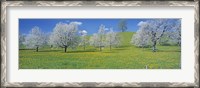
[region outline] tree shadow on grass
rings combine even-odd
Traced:
[[[21,50],[36,50],[34,49],[18,49]]]
[[[61,50],[40,50],[42,51],[37,51],[40,52],[61,52]]]
[[[160,51],[160,49],[156,49],[156,52],[181,52],[181,50],[165,50],[161,49]],[[140,48],[143,49],[146,51],[153,52],[152,48]]]
[[[126,48],[131,47],[129,45],[126,45],[117,47],[118,48]]]
[[[66,53],[76,53],[89,52],[96,52],[96,50],[79,50],[77,51],[67,51]],[[62,52],[64,53],[66,52]]]
[[[157,52],[181,52],[181,50],[157,50]]]

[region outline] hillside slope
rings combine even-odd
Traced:
[[[127,46],[131,45],[130,42],[133,35],[134,34],[136,33],[134,32],[121,32],[119,33],[121,40],[122,47],[123,46]]]

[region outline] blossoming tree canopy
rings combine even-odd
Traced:
[[[53,31],[50,37],[50,42],[55,46],[60,47],[65,49],[65,52],[67,52],[67,48],[76,48],[74,47],[78,46],[80,39],[78,35],[78,26],[82,24],[83,23],[77,22],[70,22],[69,24],[65,23],[60,23],[62,22],[58,23],[57,23],[53,30]]]

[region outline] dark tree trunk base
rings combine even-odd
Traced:
[[[155,52],[156,52],[156,40],[155,42],[154,40],[153,45],[152,51]]]
[[[36,47],[36,52],[38,52],[38,47]]]
[[[66,54],[67,50],[67,46],[63,47],[66,49],[64,50]]]

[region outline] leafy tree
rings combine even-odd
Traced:
[[[159,43],[159,44],[164,45],[176,45],[181,46],[181,20],[180,19],[172,22],[171,21],[172,27],[172,28],[165,32],[162,38],[160,38]]]
[[[101,48],[105,46],[105,29],[106,29],[104,25],[100,25],[98,32],[99,33],[94,33],[92,37],[90,39],[90,45],[92,45],[96,47],[99,47],[100,51],[103,49]]]
[[[22,48],[24,45],[25,40],[26,36],[27,35],[21,34],[19,34],[19,48]]]
[[[87,31],[85,30],[83,30],[79,32],[81,36],[81,40],[80,45],[83,46],[84,50],[85,50],[85,49],[88,44]]]
[[[117,46],[121,43],[120,42],[118,34],[111,29],[110,30],[110,31],[106,33],[106,41],[105,39],[106,45],[110,47],[110,51],[112,47],[113,46]]]
[[[28,48],[36,48],[36,52],[38,52],[38,48],[46,44],[46,38],[44,33],[42,32],[41,31],[39,27],[36,26],[32,28],[32,29],[25,39],[24,45]]]
[[[143,44],[148,45],[149,43],[152,47],[152,51],[155,52],[156,50],[156,45],[158,40],[163,36],[165,32],[171,30],[174,26],[174,22],[173,20],[163,19],[157,19],[155,20],[148,20],[144,22],[142,20],[139,24],[138,22],[139,30],[137,31],[143,31],[141,32],[137,32],[136,36],[137,35],[143,35],[146,37],[137,37],[139,38],[135,40],[133,39],[132,41],[138,42],[140,45],[145,45]],[[144,42],[139,42],[137,41],[142,41]]]
[[[53,44],[51,40],[50,39],[52,33],[51,32],[47,32],[49,33],[46,33],[46,38],[47,36],[46,42],[47,40],[47,45],[51,48],[53,48]]]
[[[120,32],[125,32],[127,29],[127,24],[126,20],[120,20],[118,24],[118,28],[122,31]]]
[[[140,27],[138,31],[137,30],[136,34],[133,34],[131,41],[132,44],[138,47],[142,48],[150,46],[152,43],[150,40],[150,38],[148,34],[148,30],[147,32],[145,28],[147,27],[143,26],[141,27]],[[144,23],[143,25],[145,25]]]
[[[181,20],[180,19],[178,20],[174,23],[174,25],[172,29],[172,33],[170,34],[170,38],[174,40],[175,40],[179,47],[180,45],[181,47]]]
[[[95,47],[99,47],[99,46],[98,42],[99,38],[97,33],[94,33],[90,38],[89,42],[90,44],[91,45]]]
[[[169,38],[169,33],[171,32],[165,32],[163,36],[161,36],[163,37],[158,40],[159,45],[164,45],[162,46],[170,45],[174,45],[174,43],[170,37]]]
[[[67,52],[67,50],[69,47],[72,48],[76,48],[78,46],[80,39],[78,35],[77,29],[78,31],[78,26],[82,24],[79,22],[70,22],[69,24],[60,22],[61,23],[57,23],[53,30],[53,32],[51,34],[50,38],[50,42],[53,46],[58,47],[64,48],[64,52]]]

